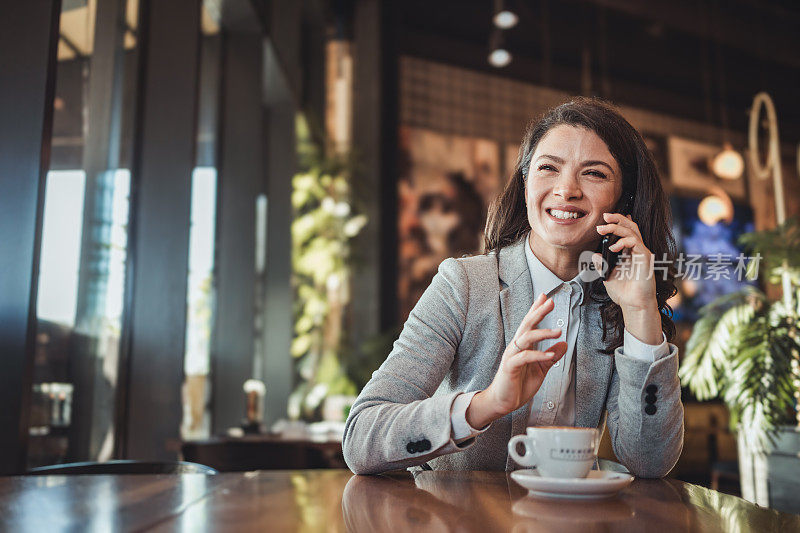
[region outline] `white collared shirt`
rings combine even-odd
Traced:
[[[580,326],[580,306],[588,289],[588,284],[580,279],[580,274],[571,280],[564,283],[534,255],[527,236],[525,250],[534,296],[544,293],[554,301],[554,309],[538,324],[540,329],[562,329],[560,338],[542,340],[537,348],[542,351],[559,342],[566,341],[568,346],[564,356],[549,370],[540,388],[531,401],[530,417],[527,426],[546,426],[550,425],[573,426],[575,421],[575,350],[578,330]],[[452,438],[458,442],[470,438],[487,430],[490,425],[480,429],[473,428],[466,422],[466,411],[472,398],[478,391],[459,394],[454,401],[451,408]],[[646,344],[624,329],[622,353],[651,363],[669,354],[669,348],[664,333],[660,345]]]

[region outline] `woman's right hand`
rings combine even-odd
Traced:
[[[531,400],[540,387],[547,373],[556,361],[560,360],[566,352],[567,343],[563,341],[559,342],[548,348],[546,352],[535,349],[538,342],[546,339],[557,338],[561,335],[561,329],[538,329],[539,322],[554,308],[554,302],[541,293],[522,321],[513,338],[504,351],[497,373],[488,388],[474,395],[466,412],[466,420],[473,428],[482,428],[492,421],[517,409]]]

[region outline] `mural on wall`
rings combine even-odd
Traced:
[[[398,184],[399,207],[398,212],[398,301],[400,318],[403,322],[436,273],[439,265],[446,258],[483,252],[483,232],[489,205],[500,191],[504,181],[501,170],[501,144],[493,140],[444,134],[424,129],[404,126],[400,128],[400,170]]]

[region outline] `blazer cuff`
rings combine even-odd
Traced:
[[[677,346],[671,343],[667,343],[669,351],[668,355],[659,359],[652,363],[624,354],[622,347],[618,347],[615,351],[614,364],[619,376],[621,386],[632,386],[642,390],[646,382],[649,383],[649,381],[654,375],[666,371],[670,376],[674,366],[674,374],[672,377],[677,383],[677,372],[678,350]]]
[[[473,397],[478,391],[474,391],[469,393],[461,393],[456,397],[451,406],[451,416],[452,438],[457,444],[484,432],[491,426],[491,423],[487,424],[484,428],[478,429],[473,428],[466,420],[466,411]]]
[[[642,342],[627,330],[627,328],[624,328],[624,335],[622,351],[626,356],[647,362],[652,363],[668,355],[670,351],[665,335],[662,330],[662,342],[658,345],[653,345]]]

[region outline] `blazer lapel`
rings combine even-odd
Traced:
[[[605,408],[606,395],[614,363],[612,355],[606,355],[600,351],[606,346],[602,338],[602,321],[600,313],[600,304],[593,301],[587,293],[584,303],[581,307],[581,325],[578,332],[576,346],[575,427],[597,427],[602,413]]]
[[[504,287],[499,293],[501,311],[503,319],[504,340],[506,346],[511,342],[517,329],[533,303],[533,290],[524,247],[527,243],[527,238],[522,238],[514,244],[500,250],[498,257],[498,269],[500,280]],[[530,412],[530,404],[527,403],[512,413],[509,439],[513,436],[525,432]],[[507,460],[507,469],[511,460],[509,456]]]
[[[532,286],[525,253],[526,238],[521,238],[516,243],[501,249],[498,255],[498,273],[502,287],[500,294],[500,302],[503,319],[503,327],[506,345],[510,343],[523,318],[532,304]]]

